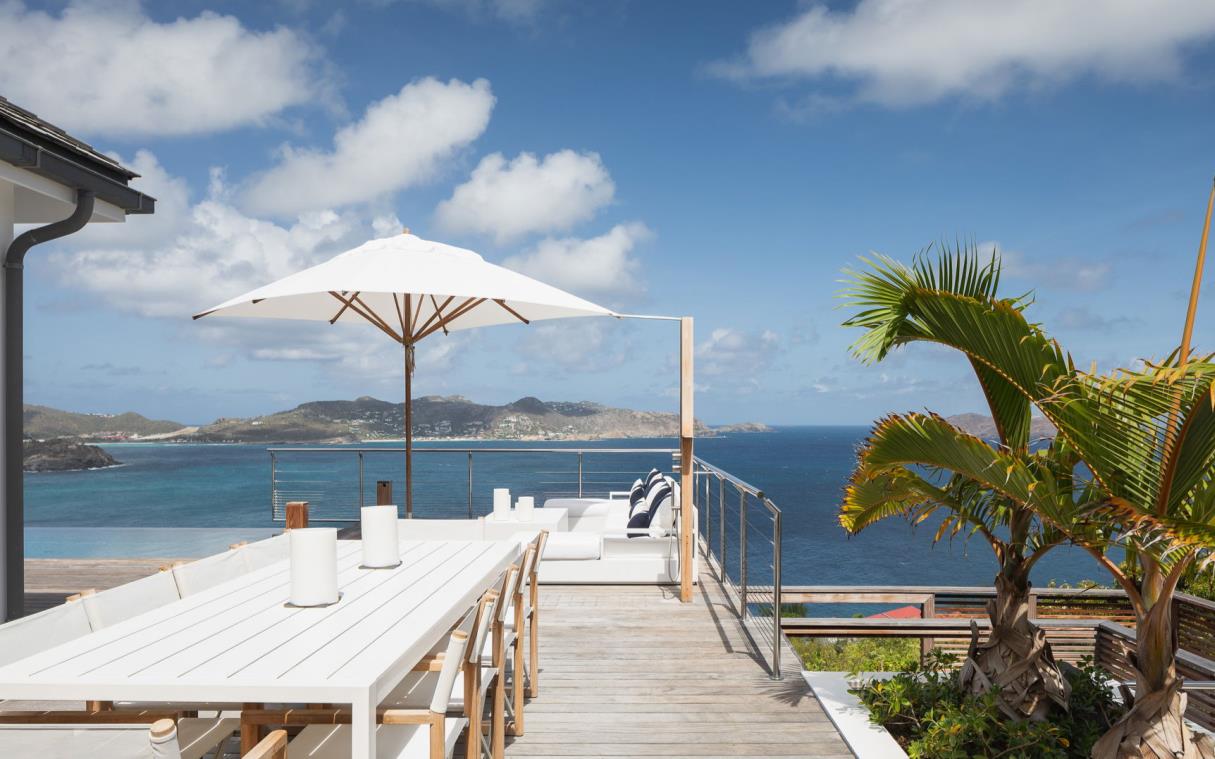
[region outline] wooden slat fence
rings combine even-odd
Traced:
[[[1101,666],[1119,680],[1134,681],[1134,673],[1131,667],[1131,661],[1135,646],[1135,632],[1127,627],[1113,623],[1103,622],[1097,626],[1096,659]],[[1207,729],[1215,730],[1215,691],[1207,690],[1188,690],[1187,718]],[[1177,664],[1178,673],[1187,680],[1208,681],[1215,680],[1215,661],[1183,649],[1178,653]]]

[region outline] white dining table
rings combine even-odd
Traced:
[[[289,608],[289,562],[278,563],[0,668],[0,699],[250,703],[348,703],[352,711],[352,757],[375,759],[376,708],[521,553],[516,541],[401,541],[402,565],[392,569],[360,569],[361,545],[358,541],[338,541],[339,603],[324,608]]]

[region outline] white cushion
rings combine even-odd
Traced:
[[[567,510],[567,518],[573,523],[583,517],[601,517],[605,515],[609,505],[614,501],[604,498],[552,498],[544,501],[543,508],[562,508]]]
[[[551,533],[546,542],[542,559],[547,561],[560,560],[596,560],[602,557],[602,535],[586,533]]]
[[[56,759],[70,757],[104,757],[108,759],[148,759],[155,756],[150,739],[150,724],[126,724],[65,725],[43,724],[16,724],[0,725],[0,757],[40,757],[44,759]],[[183,719],[178,721],[176,742],[182,759],[199,759],[239,729],[239,720]]]
[[[344,759],[351,756],[351,726],[312,725],[305,728],[288,746],[288,759]],[[429,759],[429,727],[422,725],[378,725],[376,731],[376,754],[379,759]],[[457,741],[468,720],[448,717],[445,721],[445,747],[444,756],[451,757]]]
[[[80,601],[74,601],[53,607],[44,611],[0,625],[0,665],[5,665],[92,632],[86,610]],[[1,750],[0,755],[6,755]]]
[[[92,630],[96,631],[151,610],[167,605],[180,599],[177,583],[172,572],[159,572],[152,575],[85,597],[81,601],[89,620]]]
[[[614,503],[609,507],[609,511],[603,522],[603,532],[606,534],[624,534],[627,528],[629,517],[629,504],[626,500],[621,502]]]

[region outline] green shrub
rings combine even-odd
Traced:
[[[919,661],[920,645],[917,640],[909,639],[860,638],[856,639],[830,639],[792,638],[791,642],[806,669],[812,671],[840,671],[849,672],[872,671],[897,671],[909,668]]]
[[[1069,668],[1066,674],[1073,690],[1068,714],[1056,712],[1045,722],[1009,720],[1000,713],[994,694],[979,697],[961,693],[957,683],[957,656],[933,651],[922,664],[917,663],[901,671],[886,681],[868,681],[853,691],[870,710],[871,721],[888,729],[913,759],[966,759],[977,756],[1015,759],[1088,757],[1093,743],[1122,715],[1122,707],[1115,702],[1112,690],[1105,683],[1105,674],[1088,658],[1077,668]]]

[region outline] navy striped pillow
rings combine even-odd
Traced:
[[[642,509],[633,514],[627,525],[630,530],[637,529],[637,533],[629,532],[628,538],[646,537],[648,534],[640,531],[648,528],[650,523],[651,515],[650,511]]]
[[[636,479],[631,488],[629,497],[630,505],[630,514],[644,498],[645,494],[645,488],[641,479]]]

